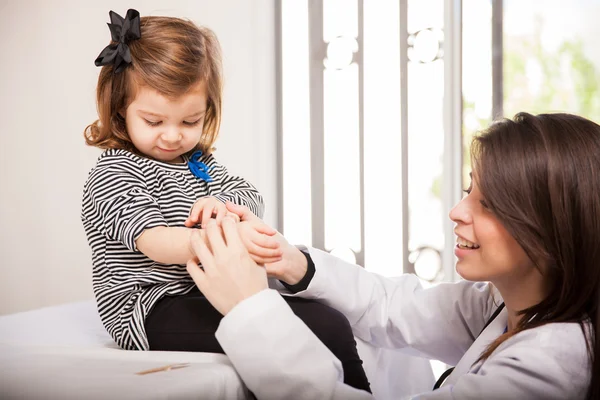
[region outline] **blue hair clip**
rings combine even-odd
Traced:
[[[213,167],[208,167],[204,162],[199,161],[203,154],[199,149],[198,151],[194,152],[190,158],[188,162],[188,166],[193,175],[202,180],[208,182],[212,182],[212,178],[210,177],[208,173]]]

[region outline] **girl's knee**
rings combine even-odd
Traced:
[[[294,312],[313,332],[324,344],[331,348],[334,347],[338,348],[347,344],[355,348],[356,345],[350,324],[346,317],[339,311],[326,305],[313,301],[305,301],[301,302],[289,302],[290,306]]]

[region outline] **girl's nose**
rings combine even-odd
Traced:
[[[179,141],[182,139],[182,135],[180,131],[177,127],[172,127],[174,128],[169,128],[162,132],[162,138],[165,142],[174,143]]]

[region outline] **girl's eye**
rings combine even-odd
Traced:
[[[161,121],[151,121],[144,119],[145,122],[150,126],[155,127],[161,124],[163,122]]]
[[[467,194],[467,195],[471,193],[471,188],[467,188],[469,189],[463,189],[462,191]]]
[[[184,121],[183,124],[187,126],[195,126],[199,124],[202,119],[203,118],[199,118],[198,120],[192,122]]]
[[[480,200],[480,203],[484,208],[489,209],[489,207],[485,201],[486,200]]]

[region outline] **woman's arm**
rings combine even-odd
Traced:
[[[311,273],[314,265],[314,274],[306,289],[292,295],[318,300],[342,312],[348,319],[357,337],[376,346],[392,348],[413,348],[421,355],[455,365],[472,343],[495,308],[490,292],[490,286],[484,283],[461,282],[456,284],[440,284],[424,291],[417,277],[409,274],[392,279],[368,272],[364,268],[343,261],[325,252],[314,249],[307,249],[311,262],[296,248],[279,235],[282,260],[265,266],[268,274],[286,283],[288,289],[295,291],[306,284],[306,275]],[[229,211],[237,214],[242,220],[256,218],[242,207],[228,206]]]
[[[259,398],[270,399],[290,398],[307,399],[372,399],[368,393],[354,389],[342,383],[342,370],[339,362],[329,351],[291,311],[287,305],[275,291],[266,289],[239,303],[223,318],[216,333],[216,337],[245,383]],[[540,399],[584,399],[589,382],[590,372],[584,338],[578,324],[555,324],[538,329],[521,333],[496,351],[486,362],[476,368],[474,373],[468,373],[458,378],[455,383],[412,397],[419,400]]]
[[[370,399],[371,395],[342,384],[343,373],[339,361],[293,313],[277,292],[268,289],[266,271],[252,260],[240,238],[236,225],[232,218],[228,216],[223,219],[220,228],[213,219],[208,223],[204,238],[197,234],[192,235],[192,248],[202,264],[203,270],[193,261],[188,262],[187,269],[198,287],[215,308],[225,316],[219,326],[217,338],[247,386],[261,399]]]
[[[455,284],[443,283],[428,289],[422,289],[418,278],[414,275],[407,274],[391,279],[369,272],[363,268],[343,261],[325,252],[314,249],[307,249],[315,266],[315,274],[307,289],[294,295],[320,301],[340,311],[348,318],[356,336],[377,346],[395,348],[411,347],[423,355],[455,365],[472,343],[493,311],[493,300],[490,294],[490,286],[484,283],[460,282]]]
[[[330,351],[291,310],[287,304],[276,291],[266,289],[241,302],[223,318],[216,333],[217,339],[247,386],[260,399],[333,399],[346,400],[373,399],[372,395],[364,391],[353,388],[343,383],[343,371],[340,362]]]

